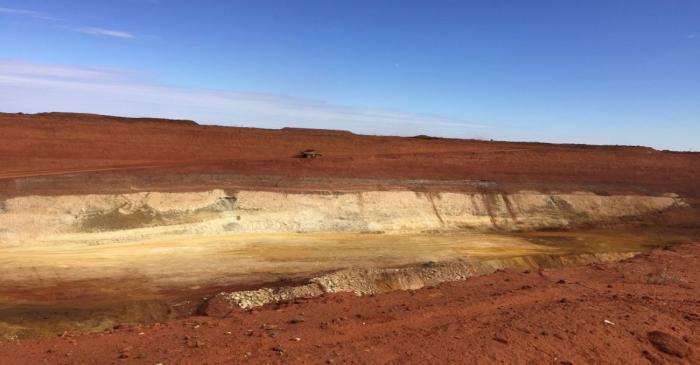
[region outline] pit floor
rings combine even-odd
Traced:
[[[156,322],[192,314],[207,296],[223,290],[236,290],[292,284],[324,272],[351,267],[391,267],[459,259],[474,260],[519,256],[617,252],[637,252],[665,245],[690,242],[698,238],[694,233],[676,232],[669,234],[630,232],[587,231],[583,232],[535,232],[506,234],[446,233],[416,234],[354,234],[350,233],[282,234],[239,234],[161,238],[157,240],[92,246],[81,244],[0,249],[0,338],[43,336],[71,332],[100,331],[118,324]]]

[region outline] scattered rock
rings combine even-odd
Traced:
[[[509,342],[508,340],[499,335],[496,335],[492,338],[496,341],[504,344],[508,344]]]
[[[273,351],[280,353],[284,353],[285,351],[285,349],[280,346],[276,346],[272,348],[272,352]]]
[[[648,339],[655,348],[662,352],[682,358],[686,357],[690,353],[690,349],[688,345],[680,339],[670,334],[660,331],[652,331],[647,334]]]

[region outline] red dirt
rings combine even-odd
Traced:
[[[58,364],[200,364],[271,363],[316,364],[322,363],[389,364],[417,363],[428,364],[466,363],[539,364],[699,364],[700,358],[700,243],[653,251],[619,263],[531,272],[504,272],[414,291],[405,291],[367,297],[335,295],[266,307],[260,310],[237,313],[225,318],[196,317],[157,325],[122,328],[99,334],[0,343],[0,359],[7,364],[53,363]]]
[[[263,186],[282,187],[289,181],[301,181],[310,186],[318,185],[313,179],[373,179],[377,181],[416,179],[438,181],[486,181],[502,184],[518,184],[522,187],[536,186],[540,188],[563,189],[597,186],[605,191],[630,190],[659,193],[674,192],[688,196],[700,196],[700,153],[663,152],[644,147],[628,147],[499,142],[472,140],[409,138],[356,135],[348,132],[298,129],[271,130],[197,125],[189,121],[172,121],[152,119],[132,119],[82,114],[50,113],[32,115],[0,114],[0,194],[9,195],[47,193],[125,191],[150,184],[160,189],[179,190],[205,187],[218,177],[217,186],[234,188]],[[294,157],[307,148],[319,150],[324,156],[318,159],[308,160]],[[241,178],[259,175],[258,180]],[[52,179],[40,178],[53,175],[59,183]]]

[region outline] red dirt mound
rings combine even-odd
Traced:
[[[47,113],[34,115],[0,114],[0,182],[20,178],[71,174],[88,176],[106,172],[137,177],[147,185],[149,176],[182,172],[190,176],[207,176],[233,174],[240,176],[265,176],[278,183],[295,178],[328,178],[377,179],[464,180],[527,184],[532,187],[575,188],[582,186],[603,185],[608,189],[635,189],[659,193],[674,192],[686,195],[700,195],[700,153],[677,153],[656,151],[650,148],[499,142],[472,140],[413,138],[356,135],[351,133],[289,128],[274,130],[197,125],[193,122],[61,113]],[[99,188],[99,184],[118,190],[137,185],[131,180],[128,186],[114,178],[110,181],[75,184],[87,190]],[[306,160],[295,157],[304,149],[316,149],[324,155],[321,159]],[[172,189],[190,189],[203,181],[184,183],[175,177],[168,182]],[[38,181],[25,179],[22,186]]]

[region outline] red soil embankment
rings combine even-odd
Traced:
[[[252,363],[317,364],[321,363],[394,364],[416,363],[427,364],[471,363],[542,364],[700,364],[700,243],[653,251],[622,262],[533,272],[504,272],[414,291],[404,291],[372,296],[332,295],[266,307],[260,310],[237,313],[223,319],[198,317],[156,325],[122,328],[99,334],[0,343],[0,359],[10,364],[158,364],[195,364]]]
[[[24,177],[83,173],[116,172],[126,175],[146,176],[181,171],[191,174],[225,174],[277,176],[285,178],[425,179],[430,180],[479,180],[500,183],[523,183],[533,185],[572,184],[580,186],[602,184],[623,189],[632,187],[658,193],[674,192],[686,195],[700,195],[700,153],[663,152],[643,147],[624,147],[502,142],[470,140],[412,138],[356,135],[348,132],[293,129],[274,130],[197,125],[192,122],[149,119],[133,119],[81,114],[48,113],[34,115],[0,114],[0,181]],[[301,151],[310,148],[320,150],[324,156],[318,159],[307,160],[294,157]]]

